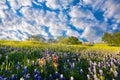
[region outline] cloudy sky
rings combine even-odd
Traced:
[[[120,30],[120,0],[0,0],[0,39],[7,39],[20,40],[24,40],[26,39],[28,35],[38,35],[42,36],[46,38],[55,38],[58,36],[75,36],[79,38],[80,39],[84,40],[97,42],[101,41],[101,37],[102,37],[104,32],[107,32],[112,33]]]

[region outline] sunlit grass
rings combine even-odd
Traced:
[[[45,48],[49,48],[53,50],[58,50],[63,51],[69,51],[76,52],[76,53],[81,51],[82,50],[87,49],[93,51],[105,51],[106,53],[106,51],[110,53],[115,52],[119,52],[120,51],[120,47],[112,46],[108,46],[108,44],[102,44],[104,43],[98,44],[94,44],[93,46],[79,45],[71,45],[61,44],[53,43],[55,44],[51,43],[44,43],[36,41],[19,41],[5,40],[1,40],[0,43],[2,45],[16,47],[34,47]],[[63,49],[63,48],[60,47],[64,47],[64,49],[64,50]]]

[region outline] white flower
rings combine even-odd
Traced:
[[[100,69],[99,71],[100,75],[103,75],[103,71]]]
[[[30,60],[28,58],[27,63],[30,64]]]
[[[74,77],[72,76],[71,75],[70,80],[74,80]]]
[[[8,55],[7,54],[6,59],[8,59]]]
[[[87,74],[87,80],[90,80],[90,76],[91,75]]]
[[[62,75],[61,73],[60,78],[63,78],[63,74]]]
[[[21,76],[20,80],[24,80],[23,76],[22,78]]]

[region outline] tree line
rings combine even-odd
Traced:
[[[44,37],[36,35],[31,35],[33,36],[29,36],[27,40],[38,41],[46,43],[58,43],[71,45],[76,44],[82,44],[82,41],[77,38],[78,37],[72,36],[66,37],[60,36],[56,38],[58,39],[49,38],[51,39],[45,39]],[[102,37],[102,40],[103,42],[108,44],[112,46],[117,46],[115,45],[120,46],[120,31],[116,32],[113,32],[115,33],[111,34],[107,32],[106,31]],[[91,42],[90,43],[91,45]]]
[[[33,36],[29,36],[27,40],[38,41],[48,43],[58,43],[71,45],[76,44],[82,44],[82,41],[81,41],[76,37],[73,36],[67,37],[60,36],[56,38],[58,39],[49,38],[51,39],[45,39],[44,37],[36,35],[31,35]]]
[[[115,33],[111,34],[107,32],[105,32],[102,38],[102,42],[103,41],[108,44],[111,45],[115,45],[120,46],[120,31],[116,32],[113,32]]]

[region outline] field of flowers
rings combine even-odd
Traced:
[[[52,45],[37,43],[28,43],[10,42],[9,43],[5,42],[0,42],[0,80],[120,80],[120,47],[110,47],[103,45],[100,48],[100,44],[99,46],[78,46],[72,45],[74,46],[66,45]]]

